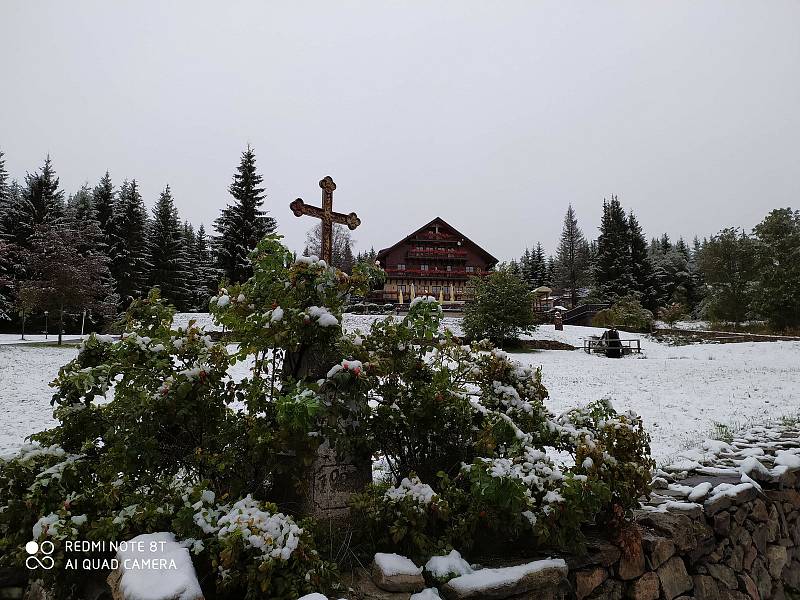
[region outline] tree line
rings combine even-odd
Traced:
[[[22,183],[11,179],[6,169],[4,153],[0,150],[0,321],[33,315],[39,318],[48,310],[60,332],[68,320],[73,322],[86,310],[89,326],[96,329],[112,320],[136,298],[145,295],[150,288],[159,287],[162,296],[179,310],[207,310],[208,300],[222,280],[244,281],[253,273],[248,256],[260,239],[276,230],[276,222],[263,207],[265,196],[253,149],[246,147],[228,190],[232,198],[214,223],[217,235],[210,235],[202,224],[196,230],[190,222],[181,220],[169,184],[165,186],[148,214],[136,179],[125,179],[117,187],[107,171],[92,188],[88,183],[66,198],[49,155],[39,169],[26,175]]]
[[[748,320],[765,320],[776,331],[800,326],[800,212],[787,208],[773,210],[750,233],[738,228],[726,228],[702,241],[696,236],[690,245],[682,237],[673,242],[667,234],[647,239],[634,213],[623,208],[617,196],[603,200],[603,212],[597,240],[588,241],[579,226],[573,206],[569,206],[565,216],[561,237],[555,255],[545,256],[541,243],[536,243],[533,250],[527,248],[520,258],[504,266],[524,281],[530,290],[543,286],[563,289],[573,306],[586,302],[616,302],[623,298],[632,298],[656,315],[668,313],[738,323]]]

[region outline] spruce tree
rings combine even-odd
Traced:
[[[12,319],[13,315],[15,276],[14,260],[16,247],[0,238],[0,321]]]
[[[4,152],[0,149],[0,213],[6,207],[8,199],[9,177],[5,164]]]
[[[19,247],[26,248],[30,247],[30,239],[38,225],[53,225],[63,218],[65,209],[64,202],[64,193],[59,186],[59,179],[54,170],[49,154],[39,172],[26,174],[25,184],[22,190],[20,201],[11,207],[11,212],[9,216],[13,224],[13,230],[10,237]]]
[[[105,174],[94,188],[92,194],[97,219],[106,238],[106,243],[110,245],[113,225],[115,198],[114,187],[108,171]]]
[[[657,311],[659,298],[655,279],[653,266],[650,260],[647,241],[637,219],[631,210],[628,217],[628,226],[630,239],[631,273],[634,284],[634,290],[638,293],[642,306],[654,313]]]
[[[577,289],[589,283],[589,256],[588,245],[578,224],[574,209],[570,204],[565,215],[560,242],[557,251],[555,267],[556,284],[569,290],[571,306],[575,307],[577,303]]]
[[[178,213],[174,203],[169,185],[167,185],[161,194],[153,210],[153,216],[148,233],[149,285],[160,289],[161,297],[173,305],[179,310],[183,310],[187,307],[190,296],[190,274],[188,270],[185,243],[185,231],[179,220]]]
[[[195,311],[208,311],[209,300],[218,290],[221,274],[215,266],[208,238],[202,223],[195,234],[195,243],[191,259],[194,273],[194,284],[191,288],[192,306]]]
[[[147,214],[135,179],[129,182],[124,181],[120,190],[115,209],[112,230],[112,241],[114,245],[111,250],[111,271],[117,286],[117,291],[121,304],[121,308],[126,309],[132,300],[146,295],[149,267],[147,257]]]
[[[243,152],[241,160],[229,189],[234,201],[223,210],[220,217],[215,221],[215,227],[219,234],[215,241],[219,269],[229,281],[238,282],[247,280],[252,274],[252,267],[249,258],[249,254],[263,237],[274,232],[276,228],[276,221],[262,209],[264,202],[264,188],[260,186],[263,180],[256,170],[256,160],[254,150],[248,145],[247,150]]]
[[[630,233],[628,220],[616,195],[612,196],[610,201],[604,200],[600,232],[597,242],[597,256],[594,266],[593,275],[596,287],[595,295],[612,302],[631,293],[634,287],[630,249]]]
[[[547,260],[541,242],[537,242],[537,243],[533,258],[535,275],[534,285],[534,289],[541,287],[546,285],[548,280],[547,269]]]

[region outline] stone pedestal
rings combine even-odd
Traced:
[[[309,489],[305,499],[305,512],[316,518],[335,519],[346,518],[349,514],[349,502],[352,494],[362,491],[365,486],[371,482],[372,476],[371,464],[369,460],[340,460],[335,451],[331,450],[319,450],[317,459],[310,466],[310,474]]]

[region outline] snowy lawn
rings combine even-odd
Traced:
[[[653,454],[660,463],[681,449],[698,444],[710,436],[715,421],[736,428],[751,422],[763,422],[787,416],[800,416],[800,342],[772,342],[667,346],[643,336],[623,334],[623,338],[637,337],[642,340],[643,355],[617,359],[585,354],[582,350],[515,353],[515,359],[534,366],[542,366],[544,382],[550,392],[549,407],[557,414],[579,404],[609,397],[618,410],[633,410],[642,415],[653,440]],[[26,436],[54,424],[49,403],[52,393],[47,384],[56,376],[59,367],[75,357],[76,348],[28,345],[0,345],[0,454],[20,445]],[[561,341],[581,348],[585,337],[602,333],[600,329],[569,326],[559,333],[550,325],[541,327],[533,337]],[[376,316],[346,315],[346,329],[367,329]],[[444,324],[459,333],[459,319],[447,317]],[[232,367],[233,377],[245,376],[246,365]],[[209,323],[207,315],[193,315],[203,324]],[[191,317],[180,315],[183,325]]]

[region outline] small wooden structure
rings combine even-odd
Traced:
[[[583,345],[583,349],[587,354],[596,353],[606,354],[609,347],[607,340],[594,337],[592,338],[584,339]],[[636,354],[641,354],[641,339],[620,339],[618,341],[623,355]]]

